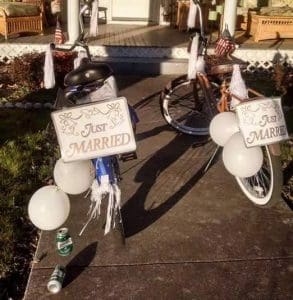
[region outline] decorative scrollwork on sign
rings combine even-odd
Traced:
[[[74,116],[72,112],[65,112],[59,115],[59,123],[62,124],[61,130],[64,135],[70,135],[79,136],[80,132],[75,131],[78,124],[78,120],[82,118],[90,119],[92,116],[103,115],[111,122],[110,128],[112,129],[121,124],[124,120],[121,107],[120,108],[120,103],[107,104],[108,111],[104,112],[97,108],[96,107],[87,109],[81,109],[78,115]]]
[[[88,159],[116,154],[133,152],[136,148],[136,145],[126,97],[121,97],[97,102],[56,111],[51,114],[56,132],[61,152],[62,157],[65,162],[70,161]]]
[[[276,118],[278,121],[282,119],[283,118],[283,114],[280,108],[280,105],[275,101],[270,101],[272,102],[265,103],[261,103],[260,106],[263,111],[263,112],[267,112],[274,111],[275,115],[276,113]]]
[[[106,106],[109,108],[109,112],[107,117],[110,121],[111,123],[110,128],[114,128],[119,125],[124,121],[123,114],[122,116],[121,111],[120,104],[118,103],[113,103]]]
[[[284,117],[282,110],[281,102],[281,98],[264,98],[264,99],[252,101],[248,103],[244,103],[236,106],[236,110],[239,122],[239,126],[243,135],[244,135],[244,140],[247,147],[251,147],[259,145],[265,145],[274,143],[288,138],[288,134]]]
[[[258,110],[259,112],[260,107],[259,107],[252,109],[252,107],[251,105],[248,105],[240,107],[240,110],[242,114],[243,118],[243,124],[248,125],[258,125],[257,121],[256,123],[255,120],[255,114]]]
[[[269,101],[267,102],[261,102],[257,104],[254,102],[250,105],[246,105],[242,107],[240,107],[240,110],[243,116],[243,124],[248,125],[253,125],[257,126],[257,125],[262,127],[266,125],[267,123],[279,121],[283,118],[283,114],[277,102],[273,101]],[[271,113],[269,112],[274,111],[275,115],[274,117],[270,117],[270,120],[266,114],[267,113]],[[261,118],[259,118],[259,111],[263,112]]]
[[[65,112],[59,116],[59,123],[62,124],[61,130],[63,131],[61,132],[67,135],[73,135],[78,136],[79,134],[80,133],[76,132],[77,120],[81,118],[81,114],[77,117],[73,117],[71,112]]]
[[[99,109],[95,107],[91,109],[82,109],[81,111],[81,115],[85,117],[86,119],[90,119],[92,116],[101,114],[102,115],[106,115],[107,113],[108,112],[104,113]]]

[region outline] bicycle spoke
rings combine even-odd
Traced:
[[[205,95],[202,89],[203,88],[198,81],[191,82],[183,79],[184,80],[177,80],[168,85],[173,89],[167,88],[161,99],[161,110],[166,121],[174,128],[184,133],[195,135],[207,135],[209,131],[209,123],[212,117],[207,112],[205,108]],[[213,88],[218,88],[217,84],[212,84]]]
[[[275,157],[270,154],[269,146],[263,146],[262,148],[264,156],[263,164],[260,170],[254,176],[247,178],[241,178],[235,177],[241,189],[244,193],[253,203],[257,205],[264,206],[270,205],[276,203],[280,198],[281,191],[282,187],[282,176],[281,165],[279,157]]]

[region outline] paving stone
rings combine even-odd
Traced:
[[[293,290],[292,283],[293,261],[275,260],[253,260],[251,261],[209,262],[203,263],[159,264],[132,265],[73,268],[68,268],[63,290],[57,295],[50,295],[46,288],[46,284],[53,269],[36,270],[31,279],[31,288],[30,299],[156,299],[254,299],[291,299]]]
[[[293,230],[292,212],[282,201],[274,208],[262,209],[253,205],[241,192],[234,179],[225,169],[220,157],[205,174],[202,172],[204,164],[214,149],[213,143],[207,143],[199,147],[195,147],[196,138],[176,133],[167,126],[157,115],[154,121],[151,111],[159,111],[159,101],[153,101],[140,108],[139,114],[145,118],[137,127],[138,159],[121,163],[122,215],[126,239],[124,240],[118,227],[105,236],[104,231],[106,200],[103,206],[101,216],[98,220],[92,220],[83,235],[78,235],[86,219],[90,201],[82,195],[71,197],[71,211],[68,220],[64,226],[68,227],[74,242],[74,250],[69,257],[59,257],[55,247],[55,232],[42,232],[37,254],[43,260],[34,264],[25,299],[45,299],[50,298],[46,285],[55,265],[60,264],[67,266],[67,280],[61,293],[53,298],[61,299],[289,299],[292,294],[293,253],[292,248]],[[157,78],[139,79],[129,78],[129,85],[125,80],[122,91],[131,96],[132,104],[138,103],[146,91],[141,86],[148,85],[150,95],[169,78],[159,77]]]

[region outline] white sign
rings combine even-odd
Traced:
[[[117,154],[131,152],[136,149],[136,144],[130,117],[126,98],[120,98],[102,101],[57,111],[51,114],[59,143],[62,158],[65,162],[88,159]]]
[[[288,134],[284,117],[281,104],[281,98],[265,98],[265,99],[249,101],[242,104],[236,106],[236,110],[239,122],[240,129],[244,137],[246,146],[248,147],[259,146],[276,143],[282,140],[288,139]]]

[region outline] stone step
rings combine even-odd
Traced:
[[[100,57],[94,59],[97,61],[108,63],[112,68],[115,74],[142,75],[158,75],[162,74],[166,75],[181,74],[185,74],[187,71],[188,59],[173,59],[151,58],[138,58],[136,57],[132,58],[110,57]]]

